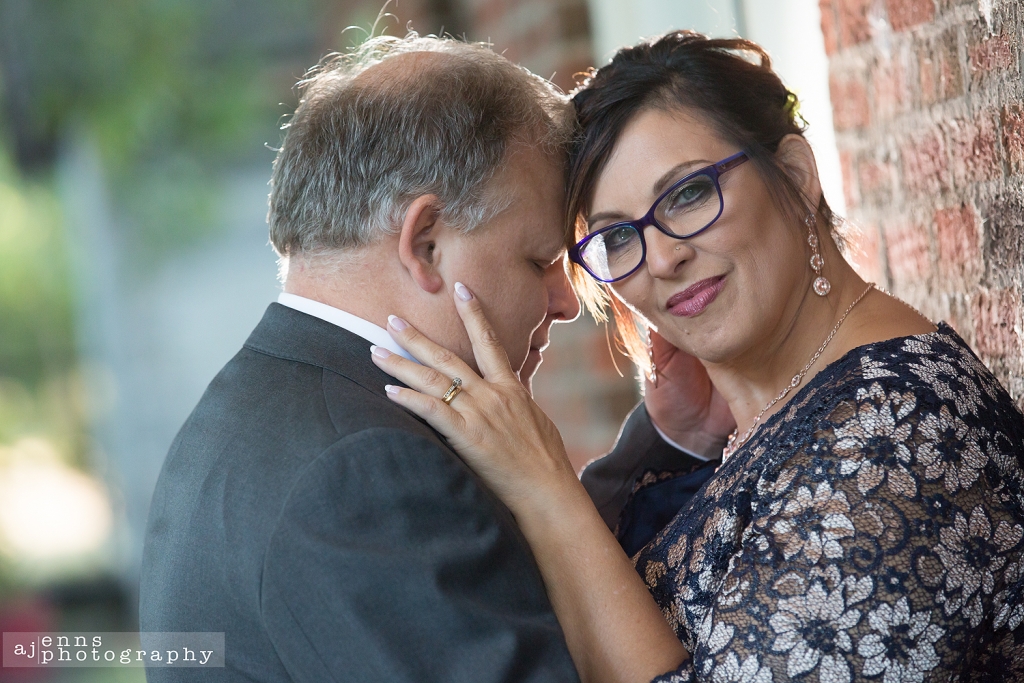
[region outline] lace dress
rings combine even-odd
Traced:
[[[861,346],[823,370],[721,467],[675,517],[634,558],[635,566],[692,657],[679,668],[656,679],[657,683],[801,680],[820,683],[1024,680],[1024,514],[1022,462],[1024,419],[1005,391],[951,328],[941,323],[937,332]]]

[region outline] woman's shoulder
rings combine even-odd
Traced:
[[[914,410],[917,415],[946,412],[966,423],[1003,428],[1024,439],[1024,417],[1006,390],[960,336],[947,323],[940,323],[934,332],[885,340],[854,348],[817,377],[812,400],[805,396],[802,404],[818,408],[817,413],[831,412],[840,404],[856,406],[866,402],[875,402],[883,394],[900,404],[898,412]]]
[[[1014,499],[1024,493],[1024,417],[1004,388],[957,333],[943,322],[935,332],[886,340],[857,347],[824,370],[748,444],[751,462],[761,478],[772,480],[806,468],[813,470],[840,468],[838,476],[854,475],[862,496],[884,480],[893,488],[918,494],[922,482],[943,479],[950,494],[974,484],[985,471],[988,486],[1015,490]],[[1024,508],[1024,495],[1018,503]]]

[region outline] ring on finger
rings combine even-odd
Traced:
[[[446,405],[450,405],[453,400],[462,390],[462,381],[459,377],[454,377],[450,386],[441,399]]]

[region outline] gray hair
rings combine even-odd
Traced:
[[[300,99],[274,163],[268,214],[271,244],[282,257],[358,248],[398,230],[408,206],[418,195],[433,194],[440,198],[440,220],[468,232],[508,206],[505,198],[488,186],[515,144],[533,145],[564,157],[571,126],[570,109],[564,96],[550,83],[513,64],[484,45],[411,33],[404,38],[381,36],[370,39],[349,53],[329,55],[299,83]]]

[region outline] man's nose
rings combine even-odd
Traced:
[[[554,319],[567,322],[574,320],[580,315],[581,309],[580,301],[573,289],[566,270],[567,257],[563,257],[548,268],[547,285],[549,299],[548,316]]]

